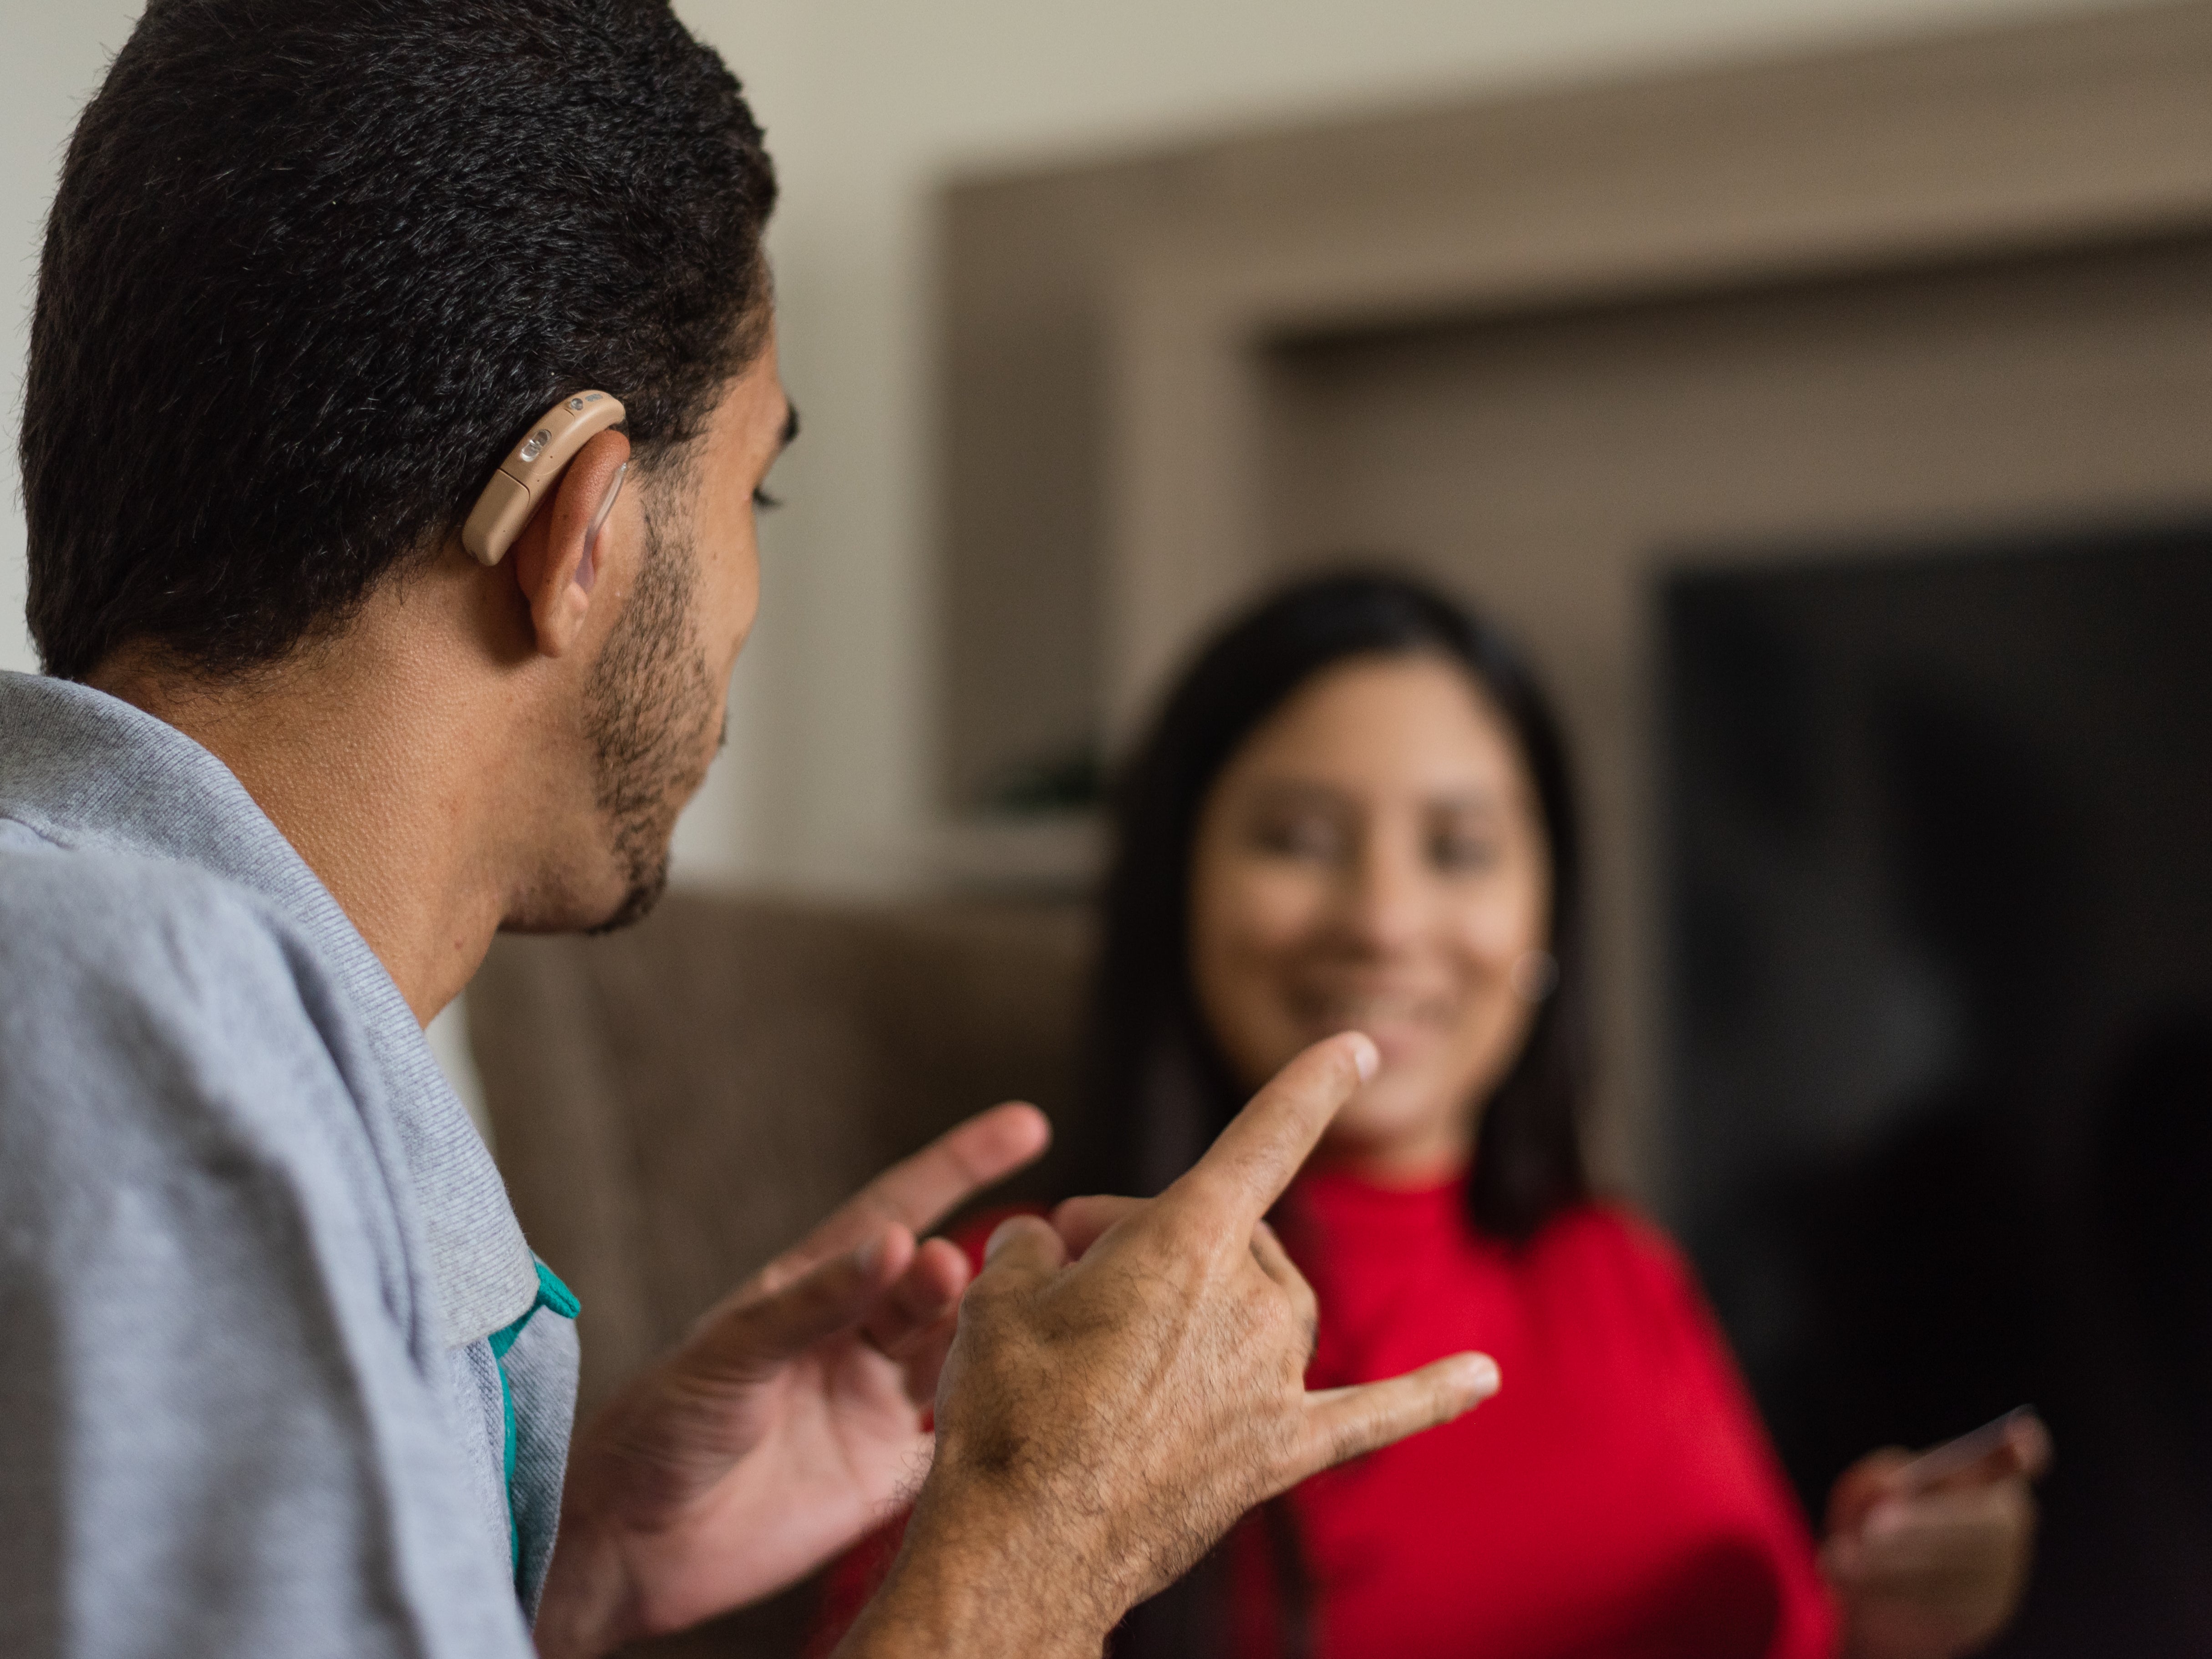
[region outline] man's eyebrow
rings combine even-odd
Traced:
[[[787,447],[796,440],[800,429],[799,415],[795,404],[787,398],[787,417],[782,428],[779,441],[779,449]]]

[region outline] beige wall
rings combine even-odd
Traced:
[[[15,458],[27,324],[46,213],[65,143],[77,111],[103,76],[108,58],[126,36],[142,6],[134,0],[0,0],[0,313],[8,326],[0,360],[0,406],[5,409],[5,489],[0,491],[0,669],[29,669],[36,666],[22,619],[25,599],[24,532]]]
[[[930,210],[933,184],[951,173],[1019,166],[1091,149],[1148,146],[1222,130],[1545,81],[1579,79],[2000,17],[2086,9],[2097,0],[1130,0],[1079,6],[1026,0],[684,0],[678,9],[747,79],[783,170],[787,201],[775,229],[787,374],[808,432],[775,483],[790,502],[768,525],[765,620],[738,674],[730,750],[679,834],[679,868],[693,877],[864,890],[910,884],[929,866],[934,673],[930,526]],[[69,123],[135,9],[96,0],[3,0],[7,50],[0,55],[0,226],[13,332],[4,385],[11,438],[39,223]],[[9,491],[0,531],[0,666],[24,666],[21,509]]]

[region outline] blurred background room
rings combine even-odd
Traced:
[[[2043,0],[1124,0],[1114,6],[979,0],[688,0],[678,9],[744,79],[784,181],[773,234],[783,370],[805,434],[769,483],[763,618],[735,676],[727,750],[678,832],[675,895],[645,927],[609,941],[506,940],[437,1035],[441,1057],[489,1125],[533,1243],[582,1293],[589,1403],[878,1164],[991,1098],[1032,1097],[1067,1126],[1106,776],[1167,676],[1221,617],[1288,575],[1361,558],[1415,571],[1482,605],[1523,643],[1561,704],[1587,804],[1601,1075],[1594,1134],[1601,1171],[1689,1248],[1808,1503],[1869,1445],[1931,1443],[2032,1400],[2057,1438],[2037,1578],[2003,1655],[2212,1651],[2212,6]],[[15,410],[41,220],[69,126],[137,6],[7,0],[0,210],[10,249],[7,407]],[[0,518],[0,667],[27,668],[20,503]],[[696,1640],[701,1651],[793,1652],[805,1593]]]

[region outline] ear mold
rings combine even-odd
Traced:
[[[541,416],[498,465],[462,528],[463,546],[483,566],[500,562],[535,510],[549,497],[562,471],[592,437],[625,418],[622,402],[601,391],[585,391],[563,399]]]

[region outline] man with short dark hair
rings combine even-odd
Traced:
[[[757,605],[754,503],[796,421],[779,380],[762,232],[776,187],[738,83],[655,0],[153,0],[70,146],[40,270],[21,441],[33,630],[48,676],[0,676],[0,1645],[7,1654],[498,1655],[599,1652],[770,1593],[843,1546],[926,1467],[906,1549],[848,1644],[862,1653],[1093,1653],[1124,1610],[1180,1572],[1246,1508],[1318,1468],[1457,1413],[1496,1386],[1480,1356],[1328,1397],[1304,1392],[1313,1298],[1260,1218],[1374,1055],[1350,1035],[1302,1055],[1186,1178],[1153,1201],[1089,1200],[1003,1228],[980,1275],[927,1227],[1042,1147],[1043,1120],[1018,1104],[983,1114],[890,1172],[720,1306],[571,1443],[575,1301],[524,1242],[495,1171],[422,1042],[500,929],[599,929],[635,919],[663,886],[670,830],[717,746],[727,678]]]

